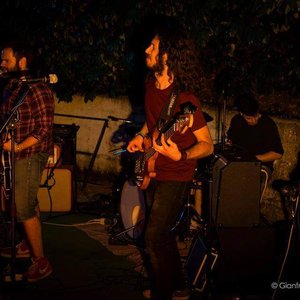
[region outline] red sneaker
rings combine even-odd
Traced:
[[[27,240],[23,240],[18,244],[16,246],[16,258],[30,258],[31,256],[30,250],[28,245],[26,241]],[[5,258],[11,258],[12,254],[11,247],[10,248],[6,248],[2,250],[0,255]]]
[[[53,271],[51,266],[47,258],[43,257],[39,257],[39,258],[32,259],[32,264],[28,269],[24,276],[27,280],[27,281],[31,283],[36,282],[49,276],[52,272]]]

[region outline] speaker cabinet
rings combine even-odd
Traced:
[[[54,142],[60,145],[61,149],[61,156],[62,154],[61,163],[64,165],[76,165],[76,161],[77,133],[80,127],[74,124],[69,125],[65,124],[54,124],[53,133]]]
[[[261,167],[260,162],[256,161],[241,161],[237,160],[233,161],[229,161],[224,157],[220,156],[213,165],[212,176],[213,181],[212,194],[211,213],[214,221],[217,226],[236,227],[251,226],[259,224],[260,185]]]
[[[43,170],[40,187],[38,192],[38,196],[39,205],[41,212],[69,212],[72,208],[72,173],[70,169],[65,168],[58,168],[53,170],[48,168]]]

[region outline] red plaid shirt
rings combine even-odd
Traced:
[[[16,153],[15,157],[18,160],[23,158],[27,158],[37,153],[47,153],[51,154],[53,150],[53,130],[54,108],[54,100],[52,92],[48,86],[44,83],[26,84],[19,80],[11,80],[5,88],[4,90],[0,108],[0,115],[3,122],[5,122],[10,112],[20,100],[20,97],[25,86],[29,87],[28,92],[22,104],[18,108],[19,120],[16,126],[15,133],[15,140],[18,144],[31,135],[40,141],[37,144],[33,146]]]

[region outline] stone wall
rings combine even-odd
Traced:
[[[123,122],[121,121],[110,121],[107,116],[112,116],[120,118],[128,118],[132,110],[128,100],[123,98],[114,99],[103,97],[98,97],[92,102],[90,101],[85,103],[82,97],[74,97],[73,101],[70,103],[56,101],[55,113],[71,115],[82,117],[104,119],[102,120],[95,120],[79,118],[55,116],[55,123],[60,124],[76,124],[80,127],[77,133],[77,152],[83,152],[90,153],[90,155],[84,154],[77,154],[77,166],[80,171],[88,168],[91,159],[91,155],[94,151],[102,131],[105,130],[103,138],[94,163],[93,170],[96,173],[114,173],[119,172],[120,168],[119,160],[119,156],[114,155],[111,151],[122,146],[122,143],[113,144],[111,140],[112,136]],[[108,127],[105,127],[105,120],[108,119]]]
[[[98,97],[92,102],[85,103],[81,97],[75,97],[72,103],[60,102],[56,101],[55,113],[73,115],[83,117],[90,117],[103,119],[107,119],[108,115],[123,119],[129,118],[132,112],[137,108],[131,106],[126,97],[114,99],[103,97]],[[287,120],[273,117],[274,121],[277,123],[285,152],[281,160],[275,162],[275,169],[273,175],[273,180],[280,179],[289,180],[290,174],[296,166],[300,149],[300,120]],[[93,167],[93,173],[99,174],[117,173],[121,171],[120,159],[120,155],[114,155],[113,150],[121,147],[125,143],[113,143],[111,140],[114,134],[124,122],[122,121],[109,121]],[[104,120],[89,120],[56,116],[55,122],[61,124],[70,124],[74,123],[80,126],[77,136],[77,151],[93,153],[99,137],[105,123]],[[268,186],[262,205],[263,210],[270,222],[283,218],[282,204],[278,193]],[[218,112],[214,108],[204,105],[203,110],[213,117],[213,121],[209,122],[208,124],[214,143],[218,142],[217,118]],[[77,165],[80,171],[88,168],[91,159],[91,155],[81,154],[77,154]],[[230,121],[236,111],[228,110],[225,115],[225,128],[228,129]]]

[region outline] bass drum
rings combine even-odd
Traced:
[[[124,183],[121,195],[120,205],[120,209],[121,217],[124,228],[124,230],[131,238],[136,239],[141,235],[144,229],[145,219],[145,204],[144,195],[142,191],[137,187],[135,183],[130,180],[128,180]]]

